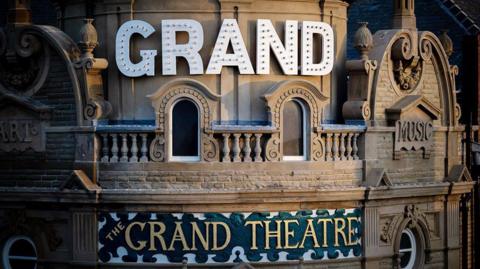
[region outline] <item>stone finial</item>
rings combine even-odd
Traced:
[[[90,58],[93,58],[93,51],[98,44],[98,37],[97,32],[95,28],[92,23],[95,19],[87,18],[85,19],[84,20],[85,24],[81,27],[80,32],[80,36],[81,40],[78,43],[83,55]]]
[[[361,56],[362,60],[368,60],[368,52],[372,49],[373,45],[373,39],[372,34],[368,28],[368,26],[367,28],[368,22],[359,22],[360,26],[356,32],[354,38],[354,47],[357,49]]]
[[[444,50],[448,57],[450,57],[453,52],[453,43],[451,39],[447,34],[448,30],[444,29],[446,30],[442,30],[440,36],[439,34],[439,39],[444,49]]]

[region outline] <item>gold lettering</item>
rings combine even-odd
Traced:
[[[133,222],[127,226],[125,233],[125,240],[128,246],[132,249],[138,251],[142,250],[146,246],[147,242],[145,241],[138,241],[139,245],[137,246],[134,245],[131,239],[130,233],[132,228],[137,225],[138,226],[140,226],[140,231],[144,231],[143,230],[145,226],[145,223],[137,222]]]
[[[355,231],[352,227],[352,221],[359,222],[359,218],[355,217],[347,217],[348,237],[348,243],[345,245],[350,246],[352,246],[358,244],[359,239],[358,238],[354,241],[356,242],[352,242],[352,236],[355,235]]]
[[[256,226],[258,225],[262,227],[263,227],[263,225],[261,221],[247,221],[245,224],[245,226],[252,225],[252,243],[251,248],[252,250],[256,250],[258,249],[257,244],[256,237],[257,239]]]
[[[317,248],[319,247],[319,243],[318,242],[317,237],[313,224],[313,219],[308,219],[307,222],[307,226],[303,236],[303,238],[301,242],[299,247],[302,248],[304,248],[304,244],[307,237],[312,237],[314,243],[314,247]]]
[[[182,222],[175,222],[176,225],[172,239],[169,247],[168,250],[173,251],[175,250],[174,245],[176,241],[180,241],[182,244],[182,249],[183,251],[190,250],[186,241],[185,236],[183,232],[182,225],[181,227]]]
[[[263,221],[265,226],[265,249],[270,249],[270,238],[275,237],[277,242],[276,245],[276,249],[280,249],[282,247],[281,244],[281,220],[275,220],[277,228],[276,231],[270,231],[270,225],[269,225],[271,221]]]
[[[289,228],[289,224],[292,223],[299,225],[299,224],[298,220],[285,220],[284,223],[284,231],[285,229],[284,236],[284,248],[287,249],[293,249],[298,247],[298,243],[294,245],[290,245],[289,243],[289,239],[290,237],[294,237],[294,231],[290,231]]]
[[[222,222],[211,222],[213,226],[213,245],[212,250],[222,250],[227,247],[231,239],[231,233],[230,229],[226,223]],[[218,225],[224,227],[225,231],[225,241],[223,245],[219,247],[218,246]]]
[[[196,247],[196,238],[198,237],[199,240],[202,245],[204,250],[209,250],[209,222],[206,222],[205,225],[206,236],[204,236],[203,235],[200,230],[197,223],[195,222],[190,222],[192,229],[192,246],[191,250],[198,250]]]
[[[165,232],[166,228],[165,224],[162,222],[148,222],[150,226],[150,246],[149,250],[151,251],[155,251],[157,250],[155,241],[156,237],[160,242],[162,250],[166,250],[167,249],[166,244],[164,238],[162,234]],[[155,227],[159,227],[159,231],[156,231]]]
[[[330,219],[326,218],[320,218],[317,223],[322,223],[323,225],[323,242],[322,247],[328,247],[327,236],[327,222],[332,223],[334,222]]]
[[[339,246],[338,234],[342,235],[343,241],[345,244],[346,242],[346,236],[344,231],[343,231],[345,228],[345,220],[342,218],[334,218],[335,226],[334,224],[335,233],[334,231],[335,237],[335,241],[334,246],[337,247]],[[340,228],[338,226],[339,221],[342,224]]]

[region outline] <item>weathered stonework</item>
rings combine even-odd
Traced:
[[[449,46],[447,38],[416,30],[413,8],[397,10],[394,20],[396,28],[371,34],[366,23],[361,24],[354,43],[362,58],[345,61],[346,2],[337,0],[295,2],[254,0],[242,1],[84,1],[57,3],[63,31],[51,26],[32,25],[28,19],[28,1],[11,0],[11,18],[26,19],[21,23],[10,21],[0,33],[0,56],[0,232],[0,247],[13,234],[20,233],[31,236],[38,250],[38,257],[49,268],[94,268],[107,266],[98,260],[100,212],[185,213],[282,212],[323,209],[356,208],[362,213],[361,256],[342,259],[306,260],[302,257],[277,263],[221,264],[222,268],[400,268],[400,238],[404,229],[410,229],[417,240],[416,268],[458,268],[462,245],[460,236],[473,225],[460,222],[462,206],[474,184],[467,169],[461,164],[463,127],[458,122],[460,111],[456,102],[454,77],[459,71],[448,63]],[[148,21],[159,31],[160,21],[178,17],[199,21],[204,29],[204,44],[199,53],[204,63],[208,62],[222,19],[236,18],[249,56],[255,51],[255,21],[260,18],[271,20],[282,41],[285,19],[320,21],[330,24],[335,32],[335,63],[332,73],[324,76],[290,76],[283,73],[279,64],[273,58],[269,75],[241,75],[235,67],[224,67],[220,75],[189,75],[189,67],[184,60],[177,61],[177,76],[158,75],[133,78],[123,76],[115,65],[115,35],[121,24],[132,19]],[[187,99],[197,105],[199,116],[199,160],[191,163],[172,159],[171,114],[175,101]],[[305,106],[304,159],[293,161],[284,160],[283,112],[285,104],[293,98]],[[157,33],[148,38],[131,39],[132,61],[138,60],[138,49],[157,48],[160,44]],[[197,269],[206,266],[183,262],[173,266]],[[177,41],[186,43],[188,36],[178,32]],[[29,136],[26,128],[38,130],[39,137]],[[340,106],[346,125],[339,120]],[[9,70],[6,63],[16,67]]]

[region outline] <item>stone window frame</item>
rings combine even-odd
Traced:
[[[168,137],[167,141],[169,141],[169,145],[167,146],[168,150],[168,159],[172,162],[197,162],[201,160],[201,135],[200,137],[201,130],[200,123],[202,119],[200,113],[201,109],[196,102],[188,97],[184,97],[182,98],[176,98],[172,105],[170,106],[169,110],[168,129],[167,127],[168,133]],[[198,114],[197,120],[198,124],[197,137],[197,156],[177,156],[173,155],[173,110],[175,106],[182,101],[188,101],[194,104],[197,110],[197,116]]]
[[[292,99],[301,100],[307,110],[309,115],[308,120],[309,129],[306,133],[306,157],[304,161],[309,161],[316,160],[316,155],[319,151],[323,151],[322,144],[318,142],[318,132],[320,124],[323,119],[323,110],[329,99],[316,85],[306,80],[288,80],[277,83],[272,87],[262,96],[266,103],[269,122],[276,130],[268,141],[266,146],[265,155],[267,161],[283,161],[283,136],[282,132],[283,112],[284,104]]]
[[[397,232],[393,242],[394,242],[394,259],[393,263],[400,269],[400,244],[401,236],[404,230],[410,229],[415,237],[417,245],[416,248],[416,257],[415,262],[412,268],[423,268],[425,264],[429,262],[431,258],[430,256],[431,246],[430,242],[431,242],[428,225],[425,214],[415,205],[406,205],[405,208],[403,221],[399,224],[396,230]]]
[[[186,162],[174,158],[169,154],[171,145],[169,134],[170,130],[171,113],[173,106],[178,100],[187,99],[193,102],[198,107],[199,121],[199,162],[205,161],[208,162],[217,161],[219,157],[219,144],[213,136],[212,126],[213,118],[216,114],[218,102],[221,97],[209,90],[207,86],[200,82],[192,79],[180,78],[171,81],[165,84],[152,94],[147,96],[151,99],[155,114],[156,124],[155,137],[150,146],[150,157],[152,161],[159,162]]]
[[[34,251],[36,256],[34,257],[25,256],[21,256],[19,257],[24,257],[23,259],[19,258],[16,259],[19,260],[34,260],[36,263],[34,268],[37,268],[38,258],[38,252],[37,247],[33,240],[29,237],[24,235],[14,235],[7,239],[3,245],[1,255],[2,253],[2,266],[6,269],[12,269],[11,264],[10,266],[10,261],[12,257],[9,254],[11,248],[14,244],[16,242],[20,240],[24,240],[30,243]],[[24,258],[28,257],[31,259],[26,259]]]
[[[303,155],[294,156],[290,156],[282,155],[282,161],[307,161],[309,153],[308,141],[310,141],[310,132],[311,128],[309,123],[311,114],[308,106],[304,100],[295,97],[290,99],[289,99],[284,102],[282,108],[282,125],[283,123],[283,119],[284,105],[291,101],[299,104],[301,108],[302,112],[302,139]],[[283,146],[283,133],[281,134],[282,138],[281,142]]]

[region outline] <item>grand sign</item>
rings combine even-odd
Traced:
[[[256,29],[256,71],[255,73],[236,19],[224,19],[220,29],[205,73],[203,62],[199,52],[203,48],[204,38],[204,32],[202,26],[198,21],[187,19],[161,20],[162,70],[162,75],[176,75],[176,65],[178,56],[184,58],[188,64],[190,75],[209,74],[220,74],[223,66],[237,66],[240,74],[270,74],[270,51],[271,49],[285,75],[297,75],[300,68],[301,75],[325,75],[330,73],[333,67],[334,55],[334,35],[332,27],[328,24],[323,22],[287,20],[284,25],[284,42],[282,42],[270,20],[262,19],[257,20]],[[139,50],[141,60],[134,64],[130,58],[131,39],[134,34],[140,35],[144,38],[147,38],[156,31],[151,24],[140,20],[132,20],[124,23],[119,29],[116,36],[116,64],[121,73],[128,77],[155,76],[155,58],[157,54],[157,49]],[[177,44],[176,36],[178,32],[184,32],[188,34],[188,42]],[[321,59],[316,61],[314,51],[317,45]],[[299,44],[299,30],[301,34],[300,45],[301,51],[300,61],[298,56]],[[228,47],[232,47],[232,53],[228,52]]]
[[[180,213],[176,214],[154,213],[101,213],[99,217],[99,260],[104,263],[123,263],[127,262],[167,264],[172,263],[180,263],[185,259],[190,263],[202,264],[248,262],[275,262],[297,260],[301,257],[307,260],[336,259],[361,256],[361,211],[357,209],[338,209],[336,210],[324,210],[289,212],[253,213]]]

